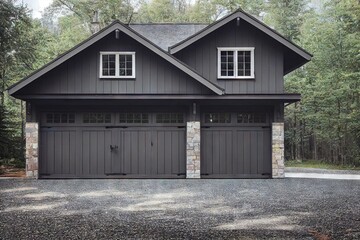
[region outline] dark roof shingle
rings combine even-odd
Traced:
[[[170,23],[168,24],[131,24],[128,26],[143,36],[151,41],[159,47],[168,52],[168,47],[180,42],[185,39],[198,32],[209,25],[204,24],[189,24],[185,23],[181,24],[174,24]]]

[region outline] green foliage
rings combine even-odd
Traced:
[[[286,79],[286,85],[288,92],[300,92],[303,98],[300,104],[287,109],[287,124],[293,127],[287,131],[291,145],[296,145],[298,149],[293,153],[291,158],[313,158],[340,164],[360,165],[360,112],[359,104],[360,90],[359,81],[360,57],[359,53],[360,45],[360,33],[359,29],[360,11],[359,2],[354,0],[326,2],[321,11],[307,15],[300,29],[301,38],[300,43],[314,54],[313,60],[303,68],[289,75]]]

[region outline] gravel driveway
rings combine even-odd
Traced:
[[[177,239],[181,238],[222,239],[315,239],[324,239],[328,236],[334,239],[360,239],[360,181],[342,180],[304,179],[262,180],[38,180],[0,179],[0,239],[113,239],[128,238]]]

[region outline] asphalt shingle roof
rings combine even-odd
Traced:
[[[169,47],[181,41],[198,32],[207,26],[206,24],[174,24],[168,23],[170,24],[130,24],[129,27],[148,39],[158,46],[168,52],[168,47]]]

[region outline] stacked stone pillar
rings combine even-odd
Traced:
[[[187,160],[186,165],[186,178],[200,178],[200,129],[200,122],[198,121],[189,121],[191,122],[187,122],[186,137],[187,144],[186,145],[186,156]]]
[[[284,123],[272,123],[272,177],[275,178],[283,178],[285,177],[284,166]]]
[[[38,176],[38,150],[39,146],[38,142],[39,138],[39,132],[38,123],[32,122],[27,122],[25,126],[26,138],[26,176],[28,177],[37,178]]]

